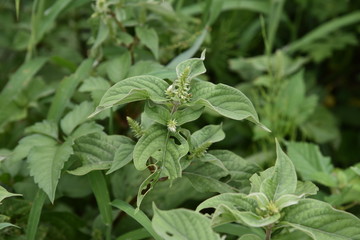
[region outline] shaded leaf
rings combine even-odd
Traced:
[[[52,203],[54,201],[56,188],[60,177],[61,171],[65,163],[73,152],[72,150],[71,143],[66,142],[61,145],[53,146],[43,146],[41,147],[37,146],[32,149],[29,154],[28,159],[29,167],[30,171],[30,175],[34,177],[34,180],[39,186],[48,196]]]
[[[196,212],[184,209],[178,209],[174,210],[164,211],[158,209],[153,204],[154,216],[152,220],[152,225],[155,231],[163,238],[167,240],[170,239],[176,239],[180,240],[191,239],[201,239],[216,240],[220,240],[220,236],[213,231],[210,224],[210,220],[204,216]]]

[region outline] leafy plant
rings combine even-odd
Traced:
[[[71,239],[241,239],[359,239],[358,199],[359,191],[358,134],[359,122],[356,66],[360,15],[356,1],[345,1],[201,0],[99,0],[17,1],[0,2],[0,61],[0,239],[54,240]],[[286,147],[287,155],[280,147]]]

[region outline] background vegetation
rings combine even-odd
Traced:
[[[360,2],[353,0],[251,0],[96,0],[23,1],[0,1],[0,184],[0,215],[0,239],[116,239],[126,239],[128,233],[132,240],[149,236],[140,227],[131,215],[136,203],[139,186],[150,173],[146,171],[137,171],[131,163],[121,167],[110,168],[117,146],[113,146],[108,162],[103,162],[104,154],[88,163],[81,162],[81,136],[102,131],[107,134],[98,138],[99,144],[106,143],[107,135],[125,135],[136,141],[126,117],[140,121],[145,102],[136,102],[116,107],[102,113],[94,119],[86,118],[93,112],[108,88],[126,78],[145,74],[173,80],[177,77],[174,71],[177,64],[191,57],[197,57],[206,49],[205,67],[207,72],[199,78],[216,84],[221,83],[240,89],[252,101],[262,123],[273,132],[269,133],[250,122],[227,119],[209,111],[196,121],[185,124],[186,128],[194,132],[209,124],[221,126],[225,134],[224,140],[211,142],[207,148],[231,150],[258,167],[253,173],[274,165],[276,156],[275,137],[294,163],[299,179],[314,182],[320,190],[313,198],[329,203],[335,208],[347,211],[359,217],[360,171],[359,159],[360,153],[360,75],[359,68]],[[186,176],[175,181],[170,188],[168,181],[160,181],[143,200],[141,210],[151,217],[153,213],[152,202],[160,209],[195,208],[204,200],[214,195],[214,188],[206,191]],[[123,201],[104,220],[109,205],[101,206],[101,202],[108,203],[116,199]],[[251,187],[248,181],[229,184],[247,193]],[[62,158],[70,159],[55,167],[48,164]],[[235,236],[241,236],[243,229],[235,229]],[[12,197],[5,190],[22,196]],[[119,140],[132,144],[128,138]],[[232,231],[221,229],[230,235]],[[53,168],[49,175],[44,173]]]

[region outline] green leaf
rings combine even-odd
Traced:
[[[70,112],[66,114],[64,118],[63,117],[60,123],[62,129],[65,134],[69,136],[77,126],[89,119],[87,117],[93,112],[94,108],[93,104],[91,102],[85,101],[80,104],[81,105],[76,105]]]
[[[42,208],[46,199],[46,194],[43,190],[39,189],[38,189],[33,203],[30,212],[27,224],[26,231],[26,239],[29,240],[35,240],[36,235],[41,214],[42,210]]]
[[[43,122],[39,122],[27,128],[26,127],[25,133],[37,133],[45,135],[54,138],[52,139],[57,139],[58,137],[58,127],[54,122],[46,120],[41,121]]]
[[[222,129],[222,124],[218,125],[208,125],[199,130],[195,132],[191,135],[191,144],[193,148],[197,148],[206,143],[213,143],[218,142],[224,139],[225,138],[225,134]]]
[[[150,128],[146,130],[145,134],[140,138],[135,147],[133,155],[134,163],[135,167],[139,170],[143,170],[147,167],[146,163],[150,157],[154,155],[157,151],[156,159],[162,161],[168,173],[169,179],[174,179],[181,176],[181,167],[179,162],[181,157],[182,157],[188,152],[189,148],[187,142],[181,135],[176,133],[172,134],[172,137],[175,137],[180,143],[180,145],[176,144],[173,139],[169,138],[167,129],[163,126],[157,124],[153,124]],[[165,154],[165,159],[162,158]]]
[[[73,131],[70,137],[75,140],[83,136],[92,134],[93,133],[99,133],[103,131],[104,127],[101,125],[97,124],[94,122],[88,122],[82,124]]]
[[[21,196],[21,194],[16,194],[8,192],[6,189],[1,186],[0,187],[0,205],[2,201],[6,198],[16,196]]]
[[[263,239],[258,236],[254,234],[246,234],[242,236],[237,240],[261,240]]]
[[[26,62],[12,75],[7,83],[3,88],[0,95],[0,133],[3,129],[3,128],[7,123],[18,120],[26,116],[26,112],[19,106],[14,102],[21,92],[23,90],[27,88],[35,74],[43,67],[47,60],[46,58],[35,58]]]
[[[113,162],[112,163],[111,167],[107,173],[108,174],[109,174],[121,168],[130,162],[133,158],[133,153],[135,145],[135,143],[129,138],[127,138],[123,136],[120,137],[122,137],[121,141],[122,140],[120,147],[116,150]]]
[[[157,60],[159,57],[159,39],[157,33],[153,28],[141,27],[136,27],[135,30],[136,34],[144,45],[149,48]]]
[[[176,66],[176,69],[177,77],[180,78],[186,69],[189,69],[190,71],[188,75],[188,79],[191,79],[196,77],[206,72],[206,69],[203,62],[204,62],[205,58],[205,49],[202,53],[200,58],[193,58],[183,61]]]
[[[141,184],[138,190],[137,199],[137,208],[140,208],[142,201],[147,194],[153,189],[159,178],[161,173],[158,169],[156,165],[153,164],[148,167],[154,169],[151,171],[153,171]]]
[[[8,227],[14,227],[19,228],[19,227],[13,224],[4,222],[2,223],[0,223],[0,230],[1,230]]]
[[[66,142],[61,145],[54,146],[50,145],[40,147],[38,146],[34,147],[30,152],[28,158],[29,167],[30,171],[30,175],[34,177],[34,180],[38,185],[48,196],[51,202],[54,202],[56,189],[64,163],[68,160],[70,156],[73,152],[70,142]]]
[[[144,75],[142,76],[130,77],[119,82],[114,85],[106,91],[94,113],[89,117],[91,117],[104,110],[116,105],[123,104],[131,102],[149,99],[155,102],[163,102],[167,101],[165,91],[169,85],[165,81],[159,78],[152,76]]]
[[[293,52],[298,50],[307,45],[323,37],[323,36],[327,36],[331,33],[338,30],[339,29],[348,25],[354,24],[360,21],[360,11],[355,11],[343,16],[342,16],[326,22],[305,35],[301,38],[285,47],[285,50],[289,52]]]
[[[148,233],[150,233],[153,238],[157,240],[161,240],[162,239],[154,230],[151,224],[151,222],[149,218],[141,211],[135,209],[129,204],[123,201],[117,199],[111,203],[111,205],[123,211],[128,215],[134,219],[144,227]]]
[[[315,195],[319,190],[317,186],[311,182],[308,181],[304,182],[298,181],[297,184],[295,195],[300,195],[305,197],[311,195]]]
[[[201,203],[196,209],[196,211],[199,211],[206,208],[217,208],[221,205],[225,205],[231,208],[247,211],[255,211],[257,205],[256,201],[252,199],[247,197],[245,194],[239,193],[225,193],[210,198]]]
[[[188,122],[190,122],[194,121],[200,117],[203,112],[204,108],[200,106],[195,106],[193,107],[186,107],[186,108],[181,110],[177,110],[174,114],[173,117],[176,121],[178,126],[180,126]]]
[[[89,177],[90,184],[95,196],[99,209],[102,219],[106,226],[111,227],[112,221],[112,210],[110,204],[110,198],[105,177],[102,172],[98,171],[95,171],[88,174],[88,179]]]
[[[93,42],[92,50],[93,50],[101,46],[102,43],[108,38],[109,34],[109,27],[102,21],[100,21],[100,22],[96,38],[94,44]]]
[[[190,181],[192,185],[197,191],[202,192],[213,192],[222,193],[235,192],[233,191],[235,190],[225,183],[218,180],[212,177],[189,172],[185,172],[187,173],[184,173],[184,177],[186,177]]]
[[[215,85],[211,83],[202,81],[192,81],[190,90],[192,94],[192,104],[197,105],[201,105],[223,116],[236,120],[240,120],[247,119],[257,124],[266,130],[268,129],[260,123],[256,112],[253,105],[249,99],[240,91],[236,89],[226,85],[221,84]]]
[[[210,220],[204,216],[198,213],[189,210],[183,209],[178,209],[174,210],[164,211],[158,209],[153,204],[154,216],[152,220],[152,225],[154,229],[162,238],[166,239],[178,239],[176,240],[195,239],[220,240],[220,236],[213,231],[210,225]]]
[[[112,82],[118,82],[126,77],[128,72],[131,65],[131,58],[130,54],[127,50],[125,53],[120,56],[110,60],[106,65],[106,71],[109,78]]]
[[[75,73],[68,77],[66,77],[62,80],[57,88],[56,92],[51,105],[49,111],[47,115],[47,119],[52,121],[57,122],[61,119],[62,115],[68,104],[77,87],[82,80],[87,78],[92,68],[93,60],[91,59],[87,59],[82,62]]]
[[[116,240],[129,240],[127,239],[136,240],[147,239],[151,237],[152,235],[148,233],[148,231],[147,230],[143,228],[138,228],[140,229],[133,230],[126,233],[116,238]],[[161,239],[160,237],[159,239]]]
[[[167,66],[172,68],[176,66],[180,63],[194,56],[195,54],[199,49],[204,41],[206,36],[207,36],[208,30],[208,29],[206,26],[201,32],[201,33],[194,42],[192,46],[188,49],[180,54],[171,61]]]
[[[80,92],[90,92],[97,91],[101,90],[106,91],[110,86],[109,82],[103,78],[99,77],[89,77],[83,82],[79,89]]]
[[[337,184],[332,174],[333,170],[333,167],[331,163],[331,159],[328,157],[324,157],[321,153],[318,146],[314,144],[302,142],[289,142],[287,145],[288,149],[288,153],[296,168],[304,180],[315,181],[325,185],[326,186],[335,187]]]
[[[144,109],[144,113],[150,118],[156,122],[162,125],[167,126],[168,121],[171,119],[171,114],[169,108],[163,105],[161,105],[153,104],[152,102],[148,101],[147,100]]]
[[[213,215],[212,222],[212,226],[216,226],[231,222],[235,222],[246,225],[252,227],[263,227],[274,223],[280,219],[280,214],[278,213],[271,216],[262,217],[252,212],[246,212],[238,211],[237,209],[229,208],[228,206],[224,205],[219,205],[214,214]]]
[[[109,169],[116,162],[117,166],[121,166],[121,164],[127,161],[131,161],[131,157],[129,160],[128,152],[129,144],[132,144],[132,141],[128,138],[124,136],[114,135],[109,136],[101,132],[99,133],[95,133],[78,138],[75,142],[75,145],[73,146],[75,154],[80,158],[82,162],[82,166],[68,172],[74,175],[84,175],[92,171],[97,170],[102,170]],[[124,147],[125,152],[122,153]]]
[[[284,209],[284,216],[280,224],[294,228],[303,232],[315,240],[326,240],[330,239],[335,240],[343,240],[360,239],[360,220],[355,216],[345,212],[334,209],[329,204],[313,199],[304,199],[297,204]]]
[[[275,166],[273,172],[270,177],[266,178],[262,183],[260,189],[261,192],[265,193],[270,200],[276,200],[280,197],[285,194],[291,194],[295,193],[296,188],[297,184],[297,178],[294,166],[289,158],[282,150],[279,143],[276,140],[276,149],[277,157]]]
[[[16,15],[17,21],[19,19],[19,15],[20,5],[20,0],[15,0]]]
[[[230,151],[224,150],[213,150],[208,152],[218,159],[219,159],[228,171],[231,177],[228,184],[235,187],[243,192],[248,192],[250,187],[250,183],[249,178],[255,173],[260,172],[261,168],[253,162],[244,160],[244,159],[234,153]]]

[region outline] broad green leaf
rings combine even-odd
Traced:
[[[180,63],[176,66],[176,69],[177,77],[180,78],[186,69],[189,69],[190,71],[187,78],[190,79],[191,79],[200,75],[206,72],[206,69],[203,62],[205,59],[205,49],[202,53],[200,58],[194,58],[188,59]]]
[[[150,157],[157,153],[155,158],[163,162],[165,167],[168,172],[170,179],[174,179],[181,176],[181,167],[179,162],[181,157],[182,157],[188,152],[189,148],[186,140],[179,134],[172,134],[179,142],[180,140],[180,145],[176,144],[173,139],[171,139],[167,129],[163,126],[156,124],[151,126],[139,140],[135,146],[133,155],[134,163],[135,167],[139,170],[143,170],[147,167],[146,163]]]
[[[69,136],[77,126],[89,119],[87,117],[93,112],[94,108],[93,104],[91,102],[85,101],[80,104],[81,105],[76,105],[70,112],[66,114],[64,118],[63,117],[60,123],[62,129],[65,134]]]
[[[53,138],[56,139],[58,138],[58,126],[53,122],[46,120],[41,121],[43,122],[39,122],[27,128],[26,127],[25,133],[37,133],[45,135]]]
[[[190,122],[194,121],[200,117],[202,113],[204,108],[203,107],[195,106],[193,107],[186,107],[185,109],[179,110],[176,111],[173,116],[179,126],[180,126],[188,122]]]
[[[283,86],[278,93],[276,98],[275,105],[276,111],[290,118],[298,124],[300,124],[306,120],[314,111],[317,103],[317,96],[312,96],[306,97],[306,91],[304,77],[304,71],[299,71],[299,72],[291,76],[288,80]]]
[[[87,78],[92,68],[93,61],[92,59],[88,59],[83,61],[74,74],[68,77],[65,77],[60,83],[57,89],[51,105],[47,115],[47,119],[57,122],[61,119],[64,111],[68,105],[69,102],[77,87],[82,80]]]
[[[0,187],[0,205],[2,201],[6,198],[16,196],[21,196],[21,194],[16,194],[8,192],[6,189],[1,186]]]
[[[315,140],[316,143],[325,143],[329,141],[333,141],[340,138],[340,133],[337,124],[337,119],[328,109],[323,106],[318,105],[314,111],[312,115],[310,115],[306,121],[300,127],[304,135]]]
[[[216,226],[231,222],[235,222],[246,225],[252,227],[263,227],[268,225],[273,224],[280,219],[280,214],[278,213],[271,216],[262,217],[252,212],[243,212],[236,209],[232,209],[225,205],[220,204],[216,210],[213,216],[212,221],[212,226]]]
[[[270,178],[273,176],[274,172],[274,167],[271,167],[263,171],[258,174],[256,174],[256,173],[251,176],[249,180],[250,180],[251,186],[250,193],[258,192],[262,191],[260,190],[262,185],[262,184],[265,180]]]
[[[284,209],[284,215],[280,224],[294,228],[303,232],[315,240],[326,240],[330,239],[335,240],[343,240],[360,239],[360,220],[356,217],[346,212],[337,210],[333,208],[327,203],[312,199],[304,199],[297,204]]]
[[[260,191],[266,194],[269,200],[276,200],[280,197],[285,194],[291,194],[295,193],[296,188],[297,184],[297,178],[294,166],[289,158],[282,150],[277,140],[276,142],[276,149],[277,157],[273,173],[270,178],[265,179],[261,184]]]
[[[70,137],[75,140],[76,139],[86,135],[89,135],[93,133],[99,133],[103,131],[104,127],[101,125],[97,124],[94,122],[88,122],[82,124],[73,131]]]
[[[111,167],[107,172],[107,174],[109,174],[121,168],[131,161],[133,157],[133,153],[135,145],[135,143],[129,138],[122,136],[122,142],[119,148],[116,150],[113,162],[112,163]]]
[[[196,209],[196,211],[199,211],[206,208],[217,208],[221,205],[225,205],[229,207],[230,208],[242,210],[247,211],[255,211],[257,204],[255,200],[248,198],[245,194],[239,193],[225,193],[210,198],[201,203]]]
[[[109,87],[110,89],[110,85],[108,81],[100,77],[89,77],[83,82],[79,89],[80,92],[86,92],[99,91],[101,90],[106,91]]]
[[[166,126],[169,120],[175,120],[177,124],[177,126],[180,126],[188,122],[194,121],[200,117],[203,111],[203,107],[185,107],[187,108],[181,110],[177,110],[173,115],[172,118],[170,111],[166,106],[162,105],[157,105],[150,103],[152,102],[147,101],[144,110],[145,114],[153,120],[161,124]]]
[[[287,145],[288,150],[288,154],[290,158],[293,162],[297,171],[298,171],[304,180],[316,181],[327,186],[333,187],[336,186],[336,181],[332,175],[333,167],[331,161],[329,157],[324,157],[321,153],[318,146],[310,143],[300,142],[289,142]]]
[[[293,194],[287,194],[283,195],[275,201],[275,204],[281,212],[282,209],[292,205],[294,205],[298,203],[302,196],[298,196]]]
[[[17,175],[20,170],[22,164],[22,160],[28,156],[32,148],[38,146],[38,147],[47,146],[54,146],[56,145],[56,141],[52,138],[49,137],[41,134],[32,134],[21,139],[16,147],[9,157],[2,163],[2,167],[9,173],[13,176]]]
[[[113,135],[109,136],[101,132],[99,133],[95,133],[81,137],[75,140],[75,144],[73,147],[75,155],[79,157],[82,162],[82,166],[68,172],[74,175],[84,175],[92,171],[97,170],[105,170],[110,168],[115,162],[119,166],[125,161],[131,161],[131,157],[129,160],[128,148],[132,141],[128,138],[124,136],[117,135]],[[123,146],[125,151],[125,155],[121,153],[123,152]]]
[[[0,230],[1,230],[8,227],[14,227],[19,228],[19,227],[13,224],[5,222],[1,222],[3,223],[0,223]]]
[[[315,195],[319,190],[317,186],[311,182],[308,181],[304,182],[298,181],[297,184],[295,195],[300,195],[305,197],[311,195]]]
[[[214,156],[221,161],[223,165],[229,171],[231,178],[229,184],[235,187],[243,192],[248,192],[250,188],[250,183],[249,179],[253,174],[258,172],[262,169],[253,162],[244,160],[244,159],[230,151],[224,150],[213,150],[208,152]]]
[[[179,209],[166,211],[158,210],[154,204],[153,208],[154,212],[154,216],[152,220],[152,225],[155,231],[163,238],[167,240],[170,239],[178,240],[195,239],[220,240],[220,236],[213,231],[210,224],[210,220],[204,216],[196,212],[191,211],[186,209]]]
[[[123,104],[131,102],[149,99],[155,102],[162,102],[167,101],[165,91],[168,87],[168,83],[161,79],[153,76],[143,75],[145,76],[140,76],[132,77],[125,79],[117,83],[107,90],[101,100],[99,105],[96,109],[94,113],[89,117],[91,117],[102,111],[111,107],[115,105]]]
[[[161,240],[160,236],[155,232],[151,224],[151,222],[149,218],[141,211],[137,211],[129,204],[128,203],[117,199],[111,203],[111,205],[123,211],[134,219],[139,223],[145,228],[147,232],[151,234],[151,236],[155,238],[155,240]]]
[[[242,236],[237,240],[261,240],[263,239],[258,236],[254,234],[247,234]]]
[[[219,114],[232,119],[237,120],[242,120],[247,118],[251,121],[257,124],[267,130],[267,128],[260,123],[256,112],[253,105],[249,99],[240,91],[236,89],[226,85],[221,84],[215,85],[209,82],[199,81],[192,81],[191,88],[190,90],[192,94],[192,103],[195,105],[202,105],[209,109],[214,111]]]
[[[118,82],[126,77],[128,72],[131,65],[131,58],[130,54],[127,50],[125,53],[109,61],[106,66],[106,71],[108,76],[112,82]]]
[[[156,122],[165,126],[167,126],[168,121],[171,119],[171,114],[169,108],[164,105],[156,105],[149,101],[146,101],[146,103],[144,109],[145,114],[150,118]]]
[[[189,172],[185,172],[184,175],[191,183],[196,190],[200,192],[212,192],[223,193],[234,192],[234,189],[225,183],[218,180],[212,177]]]
[[[73,152],[72,150],[71,143],[66,142],[61,145],[51,146],[52,145],[39,147],[39,146],[34,147],[30,152],[28,158],[29,167],[30,171],[30,175],[34,177],[34,180],[38,185],[48,196],[52,203],[54,202],[56,189],[64,163],[68,160],[70,156]]]
[[[216,232],[223,233],[236,236],[245,236],[250,235],[256,237],[254,236],[260,237],[261,240],[265,239],[265,234],[263,230],[259,228],[249,228],[249,227],[234,223],[227,223],[229,224],[225,224],[215,227],[214,229]],[[257,238],[253,238],[255,239],[257,240]]]
[[[222,129],[222,124],[218,125],[208,125],[199,130],[195,132],[191,135],[191,144],[193,148],[197,148],[206,143],[213,143],[218,142],[224,139],[225,138],[225,134]]]
[[[159,39],[157,33],[153,28],[141,27],[136,27],[135,30],[136,34],[144,45],[149,48],[157,60],[159,57]]]

